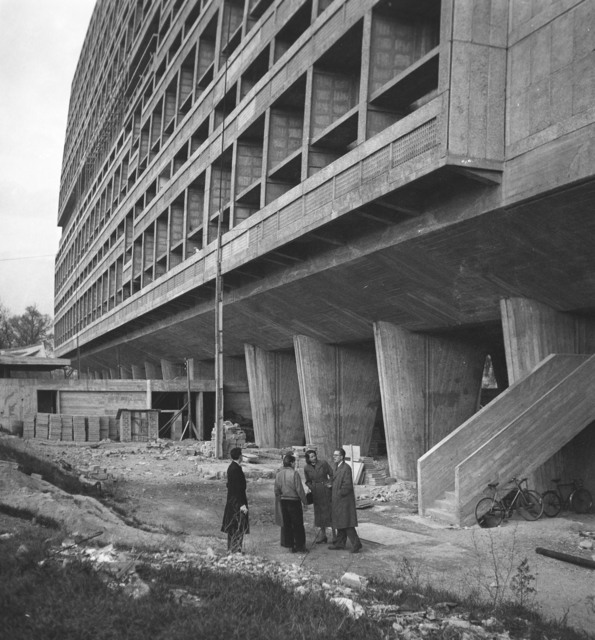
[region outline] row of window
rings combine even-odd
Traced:
[[[67,280],[74,266],[87,256],[86,266],[60,297],[56,309],[61,310],[76,293],[78,302],[62,316],[55,327],[58,344],[214,240],[219,221],[224,232],[352,149],[358,143],[375,135],[428,100],[437,89],[439,10],[433,14],[388,12],[382,3],[373,11],[369,51],[363,51],[363,19],[358,22],[314,62],[308,91],[308,74],[304,74],[235,140],[230,148],[206,168],[196,165],[201,174],[175,196],[170,204],[159,209],[151,204],[159,194],[172,187],[170,182],[189,161],[200,159],[204,144],[220,123],[267,72],[288,36],[284,29],[251,62],[214,110],[199,124],[90,259],[86,254],[122,199],[146,173],[152,162],[162,159],[159,153],[177,128],[201,97],[207,83],[203,79],[213,63],[215,17],[198,37],[160,97],[147,90],[144,105],[154,105],[147,114],[140,108],[129,118],[122,141],[129,148],[80,229],[77,240],[57,270],[57,289]],[[296,36],[298,20],[303,30],[309,25],[313,6],[307,1],[287,24]],[[111,260],[89,285],[84,282],[107,258]],[[166,73],[165,59],[154,77],[154,87]],[[362,59],[371,61],[362,74]],[[202,46],[212,40],[213,47]]]

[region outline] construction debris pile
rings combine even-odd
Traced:
[[[65,564],[76,559],[88,562],[111,588],[120,589],[123,595],[136,599],[146,596],[151,588],[140,576],[137,570],[141,565],[149,565],[156,569],[199,567],[246,576],[261,577],[266,576],[278,582],[280,586],[300,596],[320,592],[330,601],[354,618],[367,617],[392,628],[398,637],[414,640],[431,637],[463,637],[467,640],[510,640],[510,635],[494,616],[484,620],[471,620],[468,614],[457,612],[457,602],[449,602],[427,605],[420,594],[406,595],[401,589],[392,594],[396,604],[386,604],[377,600],[374,588],[370,587],[367,579],[355,573],[347,572],[338,579],[326,581],[319,575],[297,564],[286,565],[256,556],[235,554],[218,556],[210,547],[203,553],[181,553],[174,551],[132,553],[116,549],[112,544],[99,548],[78,546],[75,537],[64,540],[61,547],[52,551],[42,563],[56,561]],[[203,607],[209,605],[204,599],[186,589],[173,589],[171,599],[186,606]],[[28,550],[22,544],[18,551],[26,561]]]

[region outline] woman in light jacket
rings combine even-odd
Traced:
[[[291,546],[293,553],[303,553],[307,551],[305,545],[305,533],[302,504],[307,506],[307,500],[300,475],[295,469],[295,457],[291,454],[286,454],[283,459],[283,468],[278,472],[275,480],[274,489],[275,496],[280,500],[286,544]]]

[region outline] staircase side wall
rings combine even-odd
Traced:
[[[587,356],[573,355],[569,356],[553,355],[543,361],[533,374],[511,386],[481,410],[470,418],[418,460],[418,501],[420,514],[424,515],[425,509],[431,506],[435,500],[441,498],[446,490],[454,490],[455,486],[454,468],[460,461],[469,456],[488,439],[500,431],[522,412],[531,406],[548,390],[586,361]]]
[[[509,380],[512,383],[526,376],[539,362],[552,353],[584,353],[595,353],[593,349],[593,338],[595,334],[595,324],[585,319],[559,312],[540,302],[524,298],[509,298],[501,300],[501,314]],[[530,480],[532,485],[539,491],[544,491],[551,486],[551,477],[567,477],[574,468],[574,460],[562,451],[557,451],[540,467],[535,469]]]
[[[591,391],[595,384],[595,356],[592,356],[547,392],[538,400],[456,467],[455,472],[455,488],[458,497],[460,525],[474,524],[474,506],[489,482],[508,483],[512,477],[526,477],[580,433],[595,417],[595,399]]]

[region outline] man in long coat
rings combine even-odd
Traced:
[[[337,529],[337,540],[327,548],[334,550],[345,549],[347,537],[352,544],[351,553],[358,553],[363,547],[356,530],[357,522],[356,504],[351,467],[345,461],[346,452],[342,448],[334,451],[333,460],[337,466],[334,473],[332,491],[332,519],[333,527]]]
[[[228,551],[232,553],[241,553],[244,534],[249,534],[249,526],[245,476],[241,466],[242,456],[241,447],[231,448],[230,455],[232,460],[227,470],[227,501],[225,507],[221,531],[227,533],[228,545]]]

